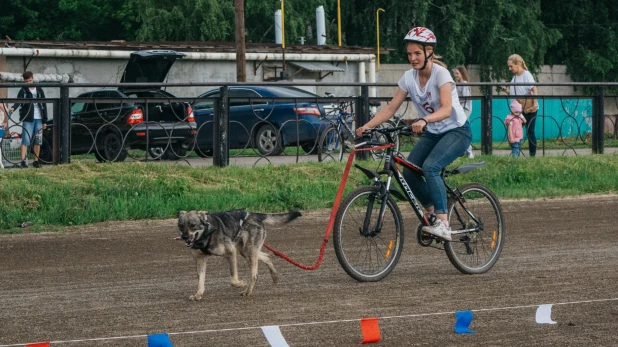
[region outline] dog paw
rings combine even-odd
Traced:
[[[241,287],[245,287],[247,284],[245,280],[239,280],[237,281],[232,281],[231,284],[234,287],[240,288]]]
[[[195,295],[191,295],[189,299],[191,301],[200,301],[202,299],[202,295],[197,295],[197,294]]]
[[[240,295],[244,297],[248,297],[252,295],[252,293],[250,292],[244,291],[246,292],[242,292]]]
[[[273,273],[272,276],[272,280],[274,284],[277,284],[279,280],[279,277],[277,273]]]

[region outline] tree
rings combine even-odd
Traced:
[[[138,41],[234,41],[234,1],[203,0],[129,0],[131,8],[137,15],[136,20],[139,25],[136,37]]]
[[[614,0],[592,0],[588,1],[572,0],[542,0],[543,20],[547,26],[561,31],[562,37],[557,43],[556,48],[546,54],[546,61],[550,64],[566,64],[568,73],[574,81],[587,82],[598,82],[603,81],[614,82],[618,80],[618,3]]]
[[[549,48],[555,45],[560,36],[559,30],[546,28],[540,18],[540,0],[441,0],[427,1],[423,0],[397,1],[379,0],[372,7],[360,0],[346,1],[345,13],[359,14],[352,16],[345,16],[344,26],[347,45],[375,46],[375,10],[379,7],[384,8],[386,12],[380,16],[381,40],[383,47],[392,47],[396,51],[383,57],[385,63],[407,63],[405,49],[402,40],[409,29],[416,26],[425,26],[434,31],[438,39],[437,53],[442,54],[444,62],[451,66],[462,64],[479,64],[481,68],[481,79],[484,81],[504,79],[508,76],[507,61],[509,54],[518,53],[526,60],[528,66],[534,71],[543,65],[545,55]]]
[[[125,38],[129,32],[133,32],[135,22],[126,19],[135,17],[123,10],[124,0],[3,0],[2,10],[0,14],[0,33],[16,40],[94,40],[106,41]]]

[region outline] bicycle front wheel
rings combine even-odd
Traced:
[[[318,158],[319,162],[328,161],[342,161],[343,156],[344,152],[344,142],[341,134],[335,126],[329,126],[325,131],[320,138],[318,145]]]
[[[334,247],[339,262],[348,275],[360,282],[373,282],[382,280],[394,269],[401,255],[404,243],[403,224],[401,213],[395,201],[390,195],[386,201],[386,207],[381,230],[376,231],[376,224],[379,218],[379,213],[383,200],[380,196],[380,187],[364,186],[356,189],[349,194],[341,204],[337,212],[334,227]]]
[[[484,273],[490,270],[498,259],[503,247],[505,231],[505,222],[500,203],[496,196],[485,186],[475,183],[469,183],[458,188],[464,198],[460,201],[454,197],[449,198],[448,207],[448,213],[449,223],[453,232],[469,230],[468,232],[452,235],[453,241],[445,243],[445,251],[452,264],[461,272],[467,274],[477,274]]]

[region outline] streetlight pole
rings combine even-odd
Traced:
[[[285,49],[285,27],[284,22],[285,24],[284,7],[284,0],[280,0],[281,2],[281,21],[282,39],[282,48]]]
[[[340,4],[340,0],[337,0],[337,12],[338,30],[338,46],[342,46],[341,31],[341,15]]]
[[[379,13],[381,12],[385,12],[385,10],[381,8],[378,8],[376,12],[376,21],[377,27],[376,31],[377,35],[377,71],[380,71],[380,40],[379,21]]]
[[[285,63],[285,27],[284,4],[284,0],[281,0],[281,28],[282,48],[282,72],[280,77],[283,78],[285,75],[286,64]]]

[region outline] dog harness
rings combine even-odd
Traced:
[[[213,233],[218,230],[217,228],[211,229],[211,225],[207,220],[202,224],[206,226],[207,230],[194,244],[192,248],[199,250],[206,255],[211,255],[211,253],[207,250],[212,241]],[[236,213],[240,213],[240,217],[238,221],[238,228],[233,235],[230,235],[231,239],[235,240],[243,229],[244,220],[248,213],[243,210],[233,210],[229,212]],[[219,224],[226,225],[220,218],[217,214],[213,214],[213,218],[215,218]],[[204,241],[207,237],[208,239],[204,245]]]
[[[212,241],[213,233],[217,230],[216,228],[212,229],[211,230],[210,223],[206,222],[207,231],[197,240],[194,243],[192,247],[194,249],[198,249],[203,253],[206,255],[210,255],[212,254],[208,251],[209,245],[210,245]],[[205,244],[204,243],[204,239],[205,239],[208,238]]]

